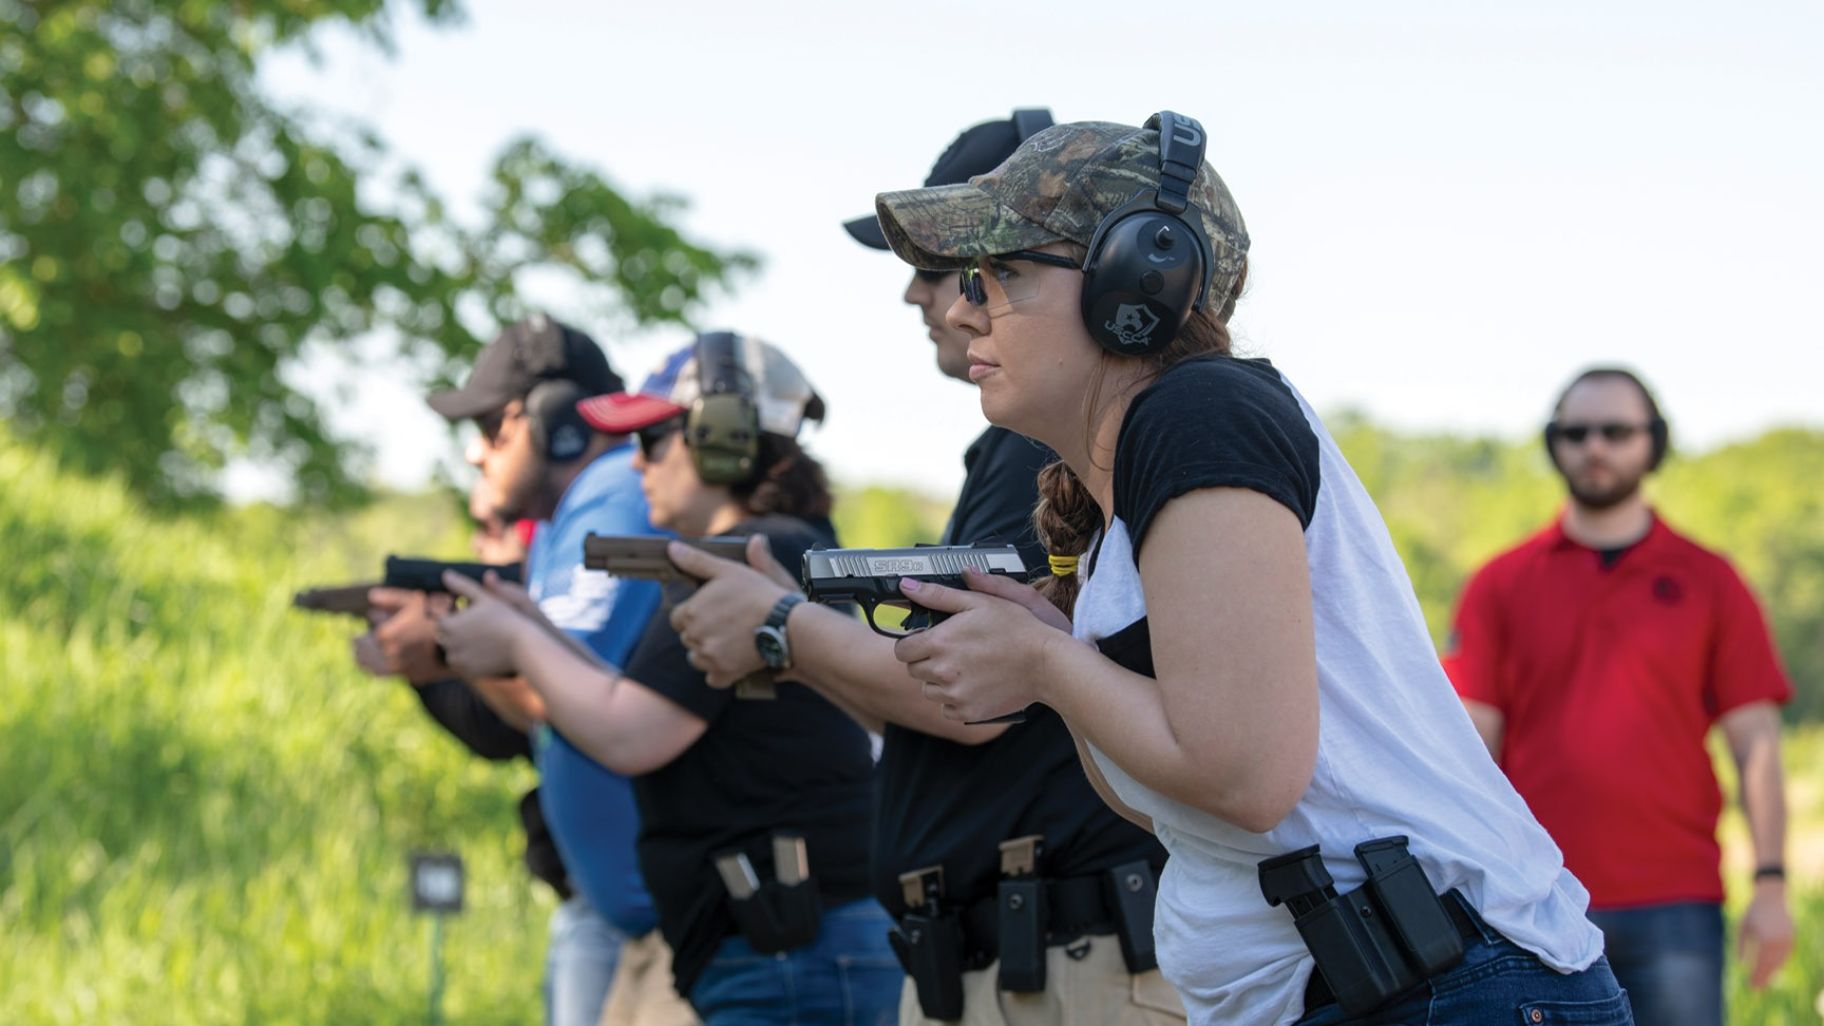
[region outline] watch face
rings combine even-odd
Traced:
[[[761,657],[767,666],[772,669],[782,669],[785,664],[787,651],[786,644],[777,629],[769,627],[761,627],[755,631],[755,645]]]

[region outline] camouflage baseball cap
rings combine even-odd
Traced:
[[[878,194],[878,220],[894,253],[916,268],[944,269],[962,267],[970,260],[1066,240],[1088,246],[1103,218],[1144,190],[1156,190],[1160,183],[1158,118],[1141,128],[1106,122],[1078,122],[1056,125],[1028,139],[996,169],[962,184]],[[1241,214],[1225,184],[1206,161],[1197,175],[1191,193],[1213,252],[1206,296],[1225,296],[1244,268],[1249,241]]]

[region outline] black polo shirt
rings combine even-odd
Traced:
[[[661,931],[672,949],[676,989],[686,995],[723,940],[737,932],[712,856],[728,850],[744,850],[762,880],[774,878],[769,835],[776,831],[804,836],[811,870],[826,907],[866,897],[867,824],[873,765],[867,735],[853,720],[803,684],[780,683],[774,700],[737,700],[732,689],[712,688],[686,660],[686,650],[663,611],[651,619],[625,670],[626,676],[708,722],[707,732],[673,761],[632,781],[642,827],[637,845],[641,871],[655,904]],[[784,566],[799,566],[803,552],[814,544],[834,546],[834,532],[829,527],[777,516],[747,520],[727,534],[767,534],[774,557]]]
[[[897,917],[906,911],[897,877],[908,870],[942,864],[947,901],[963,904],[994,896],[999,876],[999,842],[1015,837],[1041,833],[1046,841],[1040,874],[1057,878],[1084,875],[1141,858],[1162,867],[1166,852],[1152,836],[1114,813],[1093,790],[1079,764],[1075,746],[1060,716],[1044,706],[1033,706],[1024,721],[983,745],[964,745],[891,724],[886,727],[880,765],[871,866],[874,895]],[[1001,428],[989,427],[965,453],[966,478],[943,540],[945,544],[1015,544],[1029,568],[1045,568],[1048,561],[1032,524],[1038,470],[1056,458],[1046,448]]]

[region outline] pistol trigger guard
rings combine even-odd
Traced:
[[[875,599],[857,599],[863,610],[865,619],[869,626],[875,633],[896,641],[912,635],[916,631],[894,631],[880,626],[875,619],[875,612],[880,605],[891,605]]]
[[[882,629],[875,621],[875,611],[877,604],[869,599],[857,600],[864,614],[864,618],[871,630],[884,636],[888,636],[888,632]]]

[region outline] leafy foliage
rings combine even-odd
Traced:
[[[480,344],[466,325],[510,321],[526,314],[517,287],[530,267],[553,268],[637,323],[686,322],[708,293],[757,263],[750,254],[722,254],[684,238],[673,225],[682,203],[674,198],[630,201],[595,171],[569,164],[534,139],[514,141],[496,160],[480,226],[460,225],[416,173],[390,164],[382,142],[358,128],[325,126],[301,112],[282,110],[255,90],[258,57],[329,22],[351,26],[381,46],[389,44],[384,0],[209,2],[205,0],[0,0],[0,414],[80,469],[118,469],[140,493],[162,501],[209,497],[228,457],[245,454],[291,470],[303,500],[345,499],[357,493],[349,460],[356,447],[327,433],[319,405],[282,375],[311,344],[339,348],[374,331],[394,340],[409,364],[452,369]],[[451,0],[416,0],[431,21],[448,22],[458,13]]]

